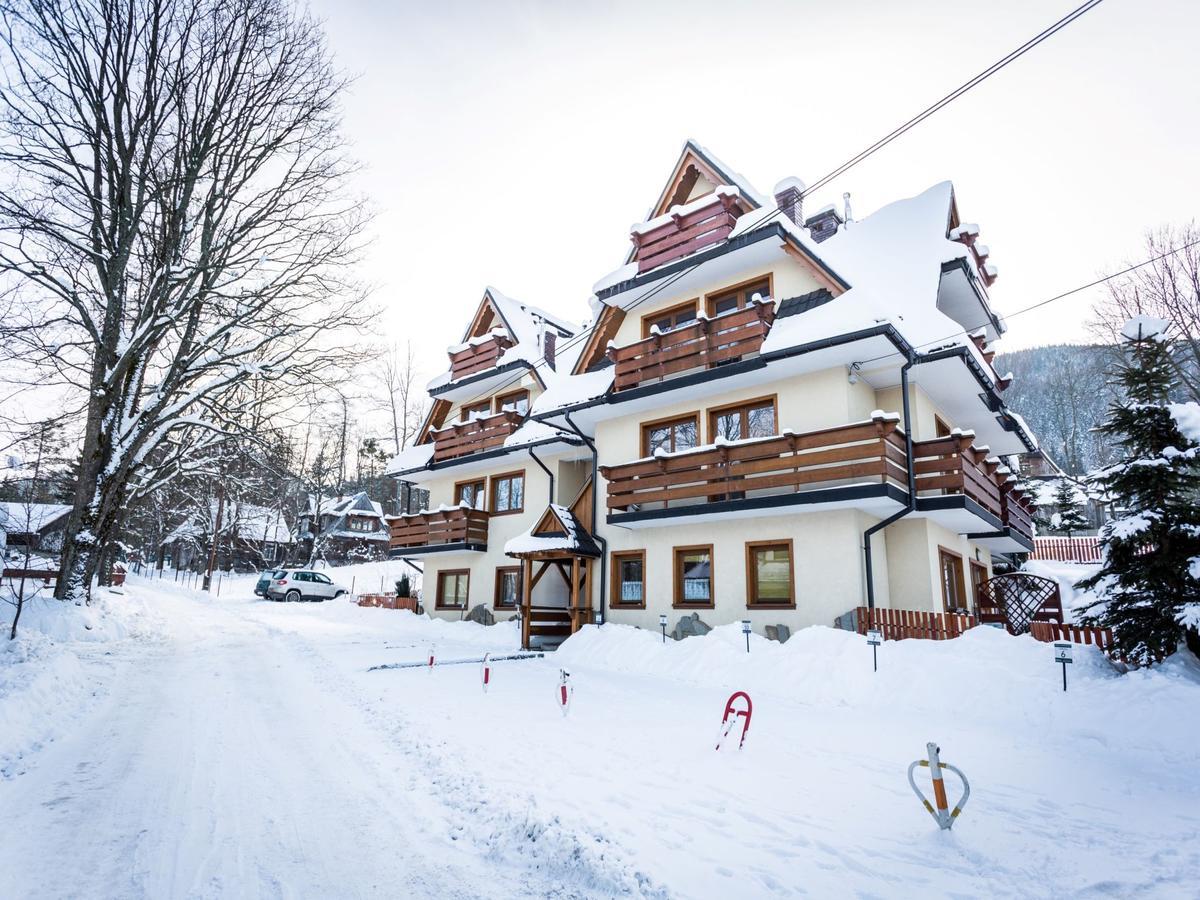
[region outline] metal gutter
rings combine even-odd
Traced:
[[[599,503],[598,466],[598,452],[595,445],[575,424],[570,418],[569,413],[563,413],[568,426],[584,443],[592,453],[592,468],[591,483],[593,494],[590,529],[593,539],[598,542],[601,551],[600,560],[600,597],[599,602],[600,614],[599,619],[601,624],[605,623],[607,586],[607,540],[599,534],[597,518]]]
[[[534,452],[535,445],[529,445],[527,449],[530,456],[547,475],[549,480],[548,505],[553,505],[555,501],[555,495],[554,491],[555,483],[555,476],[539,457]]]

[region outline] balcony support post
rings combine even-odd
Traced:
[[[583,433],[571,419],[569,412],[564,412],[564,420],[569,429],[581,439],[591,452],[592,458],[591,485],[593,493],[591,507],[590,528],[593,539],[598,542],[601,552],[599,563],[600,578],[599,583],[599,624],[606,622],[606,599],[608,566],[607,561],[607,540],[597,532],[597,521],[600,498],[598,480],[598,452],[595,443]]]

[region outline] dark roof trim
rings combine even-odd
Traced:
[[[961,494],[929,497],[918,497],[916,509],[923,512],[932,511],[963,509],[979,518],[998,530],[1002,530],[1004,526],[1000,518],[989,512],[972,499]]]
[[[965,256],[942,262],[941,273],[944,275],[957,269],[961,269],[989,320],[999,335],[1003,335],[1005,330],[1001,323],[997,314],[993,311],[987,298],[980,290],[977,278],[971,270],[970,264]]]
[[[900,505],[905,505],[907,495],[905,491],[891,484],[866,484],[760,497],[701,503],[691,506],[611,514],[607,516],[607,524],[618,525],[635,522],[667,521],[701,515],[792,507],[822,503],[872,499],[889,499]]]
[[[779,303],[776,312],[776,319],[784,318],[804,313],[823,305],[834,299],[832,293],[826,289],[822,288],[805,294],[786,299]]]
[[[792,244],[845,291],[851,286],[810,250],[797,242],[780,224],[772,222],[769,226],[757,228],[739,235],[713,247],[690,255],[671,263],[661,266],[600,291],[596,296],[602,301],[609,297],[643,286],[764,240],[774,238]]]
[[[974,540],[1002,538],[1010,539],[1026,548],[1027,552],[1033,552],[1035,548],[1034,542],[1011,526],[1010,526],[994,532],[972,533],[965,535],[968,539]]]
[[[566,434],[538,441],[503,447],[478,453],[468,454],[440,462],[431,462],[423,466],[416,468],[387,473],[388,477],[399,479],[403,476],[421,472],[442,470],[451,468],[471,462],[483,461],[526,450],[530,448],[545,446],[557,443],[564,443],[575,446],[582,446],[582,441],[574,436]]]
[[[484,552],[487,548],[486,544],[473,543],[462,541],[449,543],[411,547],[395,548],[389,550],[389,559],[403,559],[410,556],[424,555],[447,552],[459,552],[463,551]]]
[[[920,362],[930,362],[957,357],[961,358],[983,389],[981,396],[988,409],[998,414],[996,419],[1006,431],[1016,433],[1022,442],[1031,453],[1039,447],[1009,413],[993,382],[965,344],[952,347],[920,355]]]

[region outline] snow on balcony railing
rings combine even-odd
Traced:
[[[736,220],[743,212],[740,195],[736,188],[721,185],[715,192],[685,205],[676,207],[664,215],[632,227],[631,238],[635,246],[634,259],[637,263],[639,274],[727,239]]]
[[[516,411],[507,410],[493,415],[472,418],[467,421],[449,424],[431,433],[434,445],[433,461],[437,462],[503,446],[505,439],[519,428],[524,416]]]
[[[389,517],[390,535],[390,548],[403,549],[464,543],[486,548],[489,516],[488,511],[463,505],[451,507],[442,506],[437,510],[393,517]]]

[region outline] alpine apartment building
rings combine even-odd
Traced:
[[[942,612],[969,609],[996,556],[1032,550],[1032,507],[999,457],[1035,450],[1035,438],[1002,398],[1012,378],[995,372],[993,344],[1006,329],[987,297],[997,273],[975,225],[961,219],[951,183],[941,183],[855,222],[832,206],[806,213],[801,181],[785,178],[767,198],[697,143],[688,141],[646,220],[632,227],[626,263],[594,285],[587,322],[580,327],[488,288],[460,343],[449,348],[449,369],[430,383],[431,411],[416,444],[392,460],[390,475],[429,490],[429,510],[389,519],[391,556],[424,561],[424,603],[432,614],[455,617],[483,602],[499,613],[522,611],[525,644],[559,640],[587,623],[608,621],[653,628],[696,610],[712,626],[749,618],[755,627],[825,625],[860,605]]]

